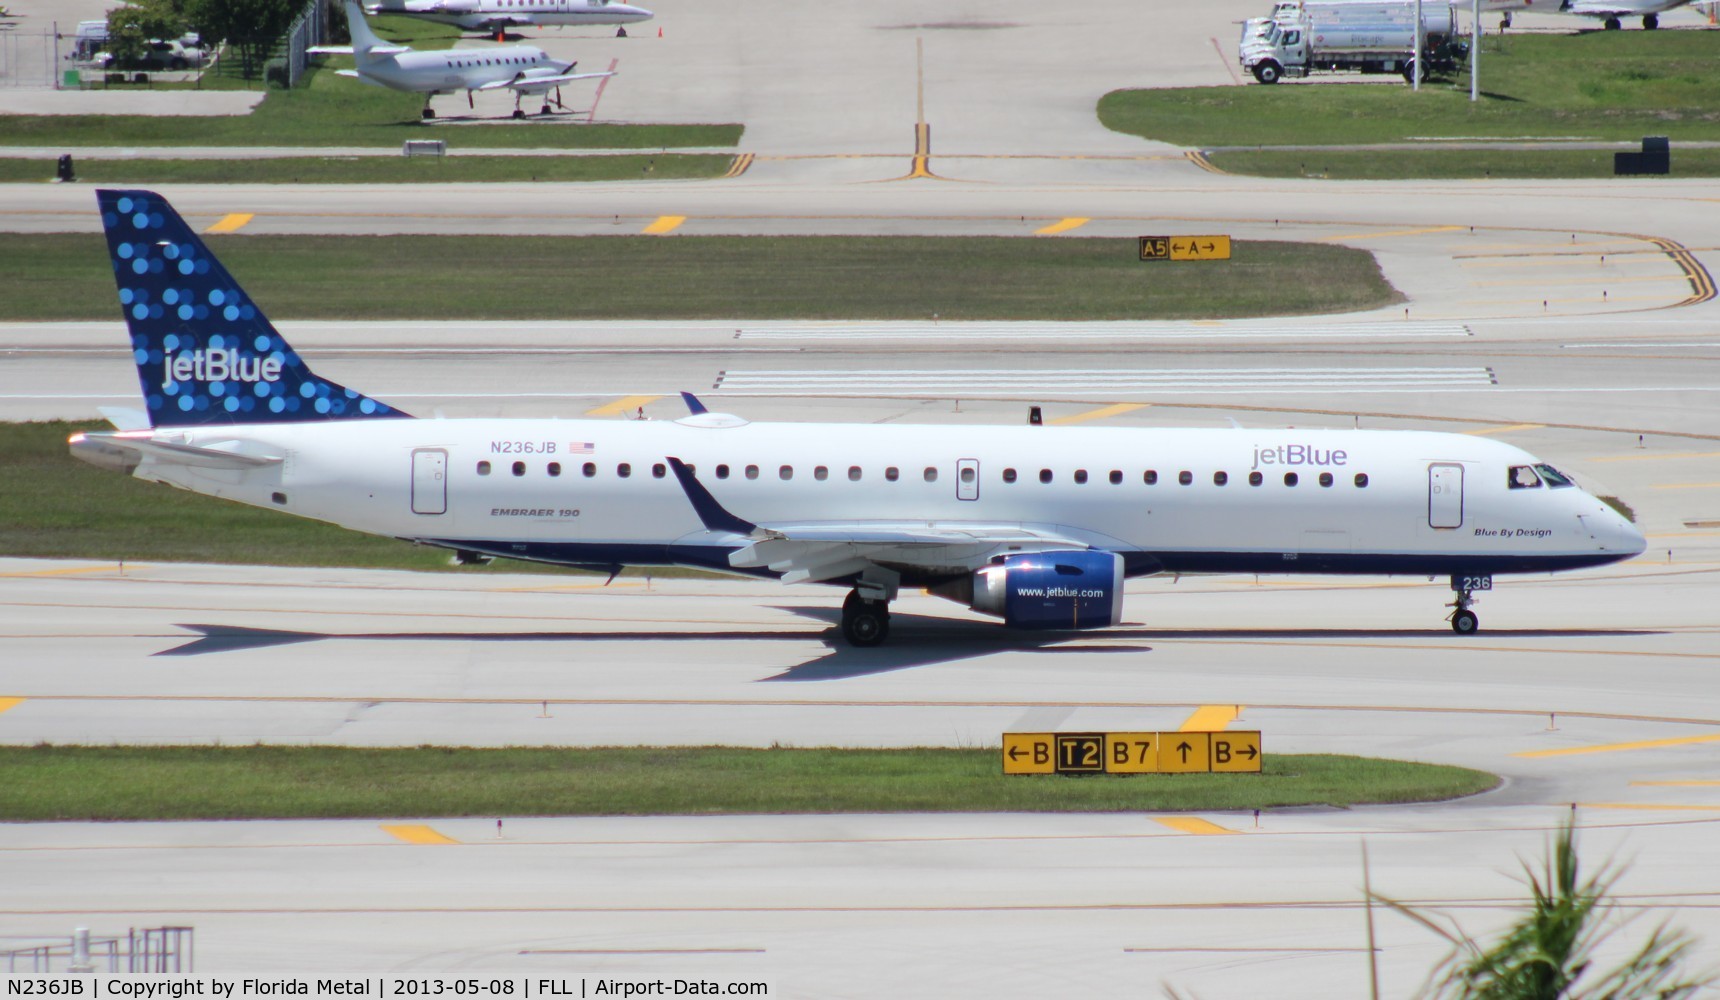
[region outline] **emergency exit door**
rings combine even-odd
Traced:
[[[957,474],[958,500],[973,501],[978,499],[979,493],[979,464],[977,459],[959,459],[958,463]]]
[[[436,515],[445,513],[447,504],[446,479],[447,451],[440,449],[417,449],[412,454],[412,470],[411,499],[412,511],[417,514]]]
[[[1453,529],[1461,527],[1463,520],[1463,485],[1464,469],[1462,465],[1454,463],[1432,463],[1428,469],[1428,506],[1430,527],[1438,529]]]

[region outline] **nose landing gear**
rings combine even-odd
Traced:
[[[1475,601],[1474,592],[1492,590],[1491,574],[1453,575],[1450,580],[1451,588],[1456,595],[1453,602],[1447,606],[1455,609],[1448,617],[1453,632],[1460,635],[1471,635],[1479,629],[1478,616],[1469,608]]]

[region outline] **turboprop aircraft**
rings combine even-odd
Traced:
[[[575,63],[560,64],[535,46],[519,45],[417,52],[409,47],[386,43],[373,33],[355,0],[345,0],[352,42],[350,46],[311,46],[307,51],[316,54],[350,54],[355,57],[356,69],[336,71],[341,75],[355,77],[366,83],[426,95],[422,118],[436,117],[429,103],[434,95],[466,90],[471,105],[473,92],[506,89],[515,92],[514,118],[524,117],[520,104],[523,94],[545,94],[541,115],[551,113],[550,91],[556,91],[555,103],[560,106],[559,87],[565,83],[614,75],[609,72],[573,74]]]
[[[99,190],[97,196],[144,403],[142,412],[108,414],[118,430],[72,435],[74,456],[145,480],[475,556],[498,556],[616,572],[623,566],[680,566],[845,588],[841,633],[854,646],[876,646],[889,634],[889,603],[903,586],[921,587],[1025,630],[1094,629],[1121,622],[1124,579],[1158,573],[1449,574],[1455,632],[1475,632],[1474,594],[1492,588],[1494,574],[1551,572],[1612,563],[1643,552],[1644,538],[1626,519],[1553,467],[1518,448],[1484,437],[1415,431],[1199,429],[759,423],[709,411],[689,395],[690,415],[674,421],[419,418],[316,375],[163,197],[144,190]]]
[[[576,25],[622,25],[647,20],[654,16],[652,11],[628,4],[609,0],[381,0],[364,5],[369,14],[396,14],[457,26],[465,30],[497,34],[510,28]]]

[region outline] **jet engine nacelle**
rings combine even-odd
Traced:
[[[1092,550],[1012,554],[976,571],[965,583],[971,587],[971,595],[961,594],[976,611],[1001,617],[1009,627],[1024,629],[1094,629],[1119,624],[1122,612],[1125,561],[1114,553]],[[959,592],[939,596],[958,596]]]

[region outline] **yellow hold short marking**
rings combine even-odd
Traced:
[[[1139,403],[1120,403],[1080,413],[1053,419],[1047,422],[1054,425],[1064,425],[1080,423],[1092,420],[1108,418],[1148,407],[1151,404]]]
[[[1091,218],[1081,217],[1067,217],[1056,223],[1041,228],[1035,231],[1035,235],[1053,235],[1079,228],[1089,222]]]
[[[3,713],[23,703],[25,699],[18,697],[0,697],[0,713]]]
[[[686,221],[687,216],[665,215],[660,217],[643,230],[643,234],[658,235],[666,234],[673,231]]]

